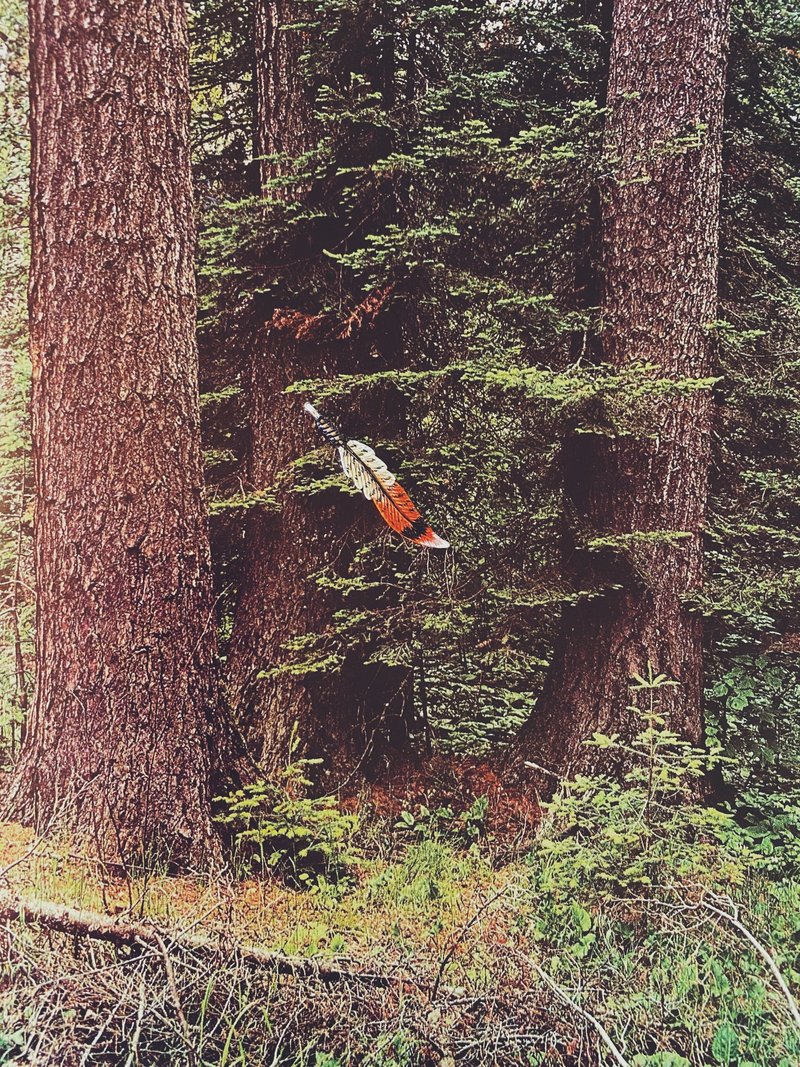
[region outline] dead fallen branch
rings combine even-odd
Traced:
[[[143,946],[163,955],[168,944],[170,951],[177,949],[203,955],[234,958],[256,966],[271,968],[278,974],[317,979],[324,982],[348,981],[378,987],[411,985],[424,989],[417,980],[406,974],[364,971],[348,966],[340,959],[323,960],[289,955],[262,949],[256,946],[223,941],[202,935],[185,933],[172,933],[151,923],[120,922],[102,913],[71,908],[40,900],[16,898],[0,893],[0,922],[20,921],[58,933],[108,942],[118,945]]]
[[[779,987],[786,1001],[795,1026],[800,1032],[800,1009],[770,950],[756,938],[754,934],[739,920],[737,916],[706,901],[702,901],[703,907],[718,918],[727,921],[751,945],[764,961]]]
[[[594,1027],[599,1036],[608,1049],[616,1063],[621,1067],[630,1067],[629,1063],[623,1056],[606,1029],[595,1015],[579,1005],[565,990],[534,961],[530,961],[530,965],[535,972],[553,991],[559,998]]]

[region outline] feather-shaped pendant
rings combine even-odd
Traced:
[[[408,495],[384,463],[369,446],[354,440],[345,440],[338,430],[325,420],[311,403],[305,402],[304,409],[315,421],[317,428],[327,442],[336,446],[343,471],[355,486],[367,499],[371,500],[389,527],[411,541],[429,549],[446,549],[450,547],[449,543],[434,532],[420,513]]]

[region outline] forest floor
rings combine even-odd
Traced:
[[[575,796],[566,796],[558,819],[525,797],[501,788],[488,767],[464,764],[456,773],[421,775],[412,768],[367,793],[343,799],[327,818],[360,821],[341,857],[340,873],[311,877],[302,888],[285,864],[258,876],[249,853],[212,878],[142,870],[128,877],[74,851],[67,842],[41,841],[17,823],[0,824],[0,1065],[150,1067],[520,1067],[793,1067],[800,1062],[800,1012],[791,990],[800,983],[800,888],[790,880],[763,876],[740,845],[714,843],[715,812],[698,807],[679,809],[660,827],[646,824],[632,794],[596,783],[585,794],[585,833],[575,833]]]
[[[331,886],[322,891],[295,888],[278,878],[177,876],[152,872],[128,879],[56,844],[38,845],[32,831],[16,824],[0,824],[0,891],[22,898],[42,900],[72,908],[105,914],[122,922],[148,920],[175,932],[190,924],[193,931],[292,955],[357,957],[362,961],[379,958],[383,966],[397,964],[412,943],[420,966],[439,960],[452,938],[459,937],[458,956],[466,952],[488,933],[505,937],[503,908],[486,904],[514,880],[514,866],[506,864],[498,870],[478,851],[456,854],[447,846],[428,841],[405,862],[361,857],[350,873],[346,888]],[[480,911],[481,922],[472,922]]]
[[[325,1049],[353,1048],[359,1063],[370,1048],[374,1064],[440,1063],[448,1067],[461,1044],[473,1043],[480,1063],[488,1041],[513,1047],[507,1062],[524,1062],[522,1047],[559,1049],[570,1057],[547,1062],[595,1062],[571,1055],[587,1043],[579,1022],[550,1020],[527,957],[533,942],[519,927],[514,898],[524,891],[525,879],[521,863],[494,864],[485,849],[452,847],[442,841],[422,840],[386,855],[359,856],[345,884],[309,891],[273,877],[178,877],[152,873],[125,879],[63,847],[37,842],[30,830],[10,823],[0,824],[0,898],[42,902],[106,916],[120,924],[151,923],[168,945],[169,967],[146,956],[131,968],[132,950],[15,922],[0,925],[0,996],[0,1063],[70,1064],[306,1064],[329,1067],[341,1062]],[[267,966],[251,970],[238,949],[245,946],[287,957],[295,968],[310,963],[300,982]],[[181,938],[188,933],[206,936],[221,948],[211,956],[181,947]],[[334,982],[324,974],[331,962],[342,972]],[[528,1035],[534,1017],[542,1016],[541,1032]]]
[[[177,876],[151,871],[136,877],[122,877],[116,869],[75,853],[67,843],[37,842],[32,830],[14,823],[0,823],[0,890],[126,919],[147,919],[176,929],[190,922],[194,929],[289,954],[345,954],[367,959],[376,953],[385,963],[406,954],[411,942],[420,957],[434,963],[454,937],[459,938],[458,956],[501,923],[502,907],[486,906],[487,896],[498,897],[515,877],[515,862],[530,843],[541,813],[536,801],[524,792],[505,789],[490,766],[475,760],[458,763],[443,760],[427,768],[409,766],[398,771],[392,779],[340,800],[340,811],[359,818],[358,847],[342,886],[323,885],[320,892],[292,886],[291,879],[255,877],[245,864],[217,878]],[[486,808],[471,827],[463,818],[485,796]],[[420,929],[421,908],[429,929]]]
[[[21,922],[0,923],[0,1051],[0,1063],[188,1063],[283,1063],[275,1028],[282,1019],[287,1063],[328,1064],[319,1048],[387,1045],[374,1062],[403,1063],[413,1045],[415,1062],[448,1063],[459,1040],[484,1041],[466,1014],[478,986],[482,1006],[489,974],[507,973],[512,953],[523,959],[523,990],[537,984],[524,959],[531,946],[519,929],[512,900],[525,883],[522,853],[532,837],[541,812],[532,797],[505,789],[491,768],[473,759],[457,764],[443,760],[425,768],[410,765],[358,795],[340,798],[338,811],[358,820],[357,849],[348,857],[346,877],[301,888],[285,877],[259,876],[245,862],[212,878],[143,871],[131,877],[76,852],[68,842],[39,841],[31,830],[14,823],[0,823],[0,902],[18,901],[114,924],[151,926],[169,947],[170,967],[163,973],[148,973],[146,959],[135,967],[140,986],[119,965],[128,961],[131,949]],[[242,952],[252,949],[311,966],[302,994],[267,965],[258,976],[242,973]],[[500,1030],[515,1046],[527,1030],[532,1005],[515,993],[500,1015]],[[220,947],[213,953],[219,989],[210,989],[208,962],[181,942],[189,934]],[[575,1045],[575,1027],[568,1025],[563,1034],[544,1026],[542,1041],[563,1049]],[[248,1006],[264,999],[271,1004],[268,1021],[249,1012],[237,1022],[245,986]],[[142,1015],[139,989],[145,976],[153,1006]],[[335,983],[321,976],[333,961],[343,974]],[[498,991],[502,998],[510,992],[504,979]],[[377,983],[360,975],[379,975]]]

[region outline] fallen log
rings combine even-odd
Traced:
[[[347,965],[343,958],[320,959],[289,955],[262,949],[257,946],[171,930],[146,922],[120,921],[102,913],[72,908],[41,900],[17,898],[0,893],[0,922],[20,922],[39,926],[54,932],[108,942],[118,945],[137,945],[152,949],[163,955],[164,947],[236,960],[273,969],[279,974],[307,978],[315,978],[324,982],[346,981],[363,983],[375,987],[387,987],[393,985],[411,985],[424,989],[418,981],[409,975],[359,970]]]

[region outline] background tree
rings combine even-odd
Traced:
[[[319,680],[354,647],[414,669],[415,744],[453,753],[437,769],[498,751],[537,707],[562,617],[597,593],[608,567],[575,566],[574,544],[593,540],[573,502],[572,446],[594,432],[645,432],[652,407],[677,387],[634,362],[614,369],[600,362],[600,195],[608,186],[601,140],[608,62],[605,26],[610,5],[550,3],[507,9],[499,20],[495,4],[462,7],[457,20],[430,3],[381,4],[381,23],[365,2],[318,3],[307,12],[315,43],[308,75],[325,90],[316,99],[322,136],[304,172],[325,175],[313,205],[292,209],[246,197],[252,176],[252,61],[244,55],[250,17],[245,5],[208,3],[196,28],[197,189],[203,209],[201,269],[206,441],[213,495],[216,571],[226,638],[231,627],[248,505],[259,495],[241,489],[245,420],[238,391],[248,352],[237,338],[254,300],[262,300],[266,320],[275,306],[335,316],[390,284],[400,325],[388,306],[375,322],[403,352],[400,371],[370,355],[361,374],[334,375],[331,360],[309,394],[329,413],[380,446],[455,548],[445,564],[384,538],[369,518],[348,572],[319,568],[337,606],[328,625],[285,648],[286,664],[299,672],[320,663]],[[797,207],[797,17],[790,9],[744,0],[734,7],[723,186],[718,343],[717,419],[706,531],[708,582],[695,599],[706,624],[709,727],[743,768],[754,757],[760,769],[747,786],[748,819],[782,803],[772,782],[778,765],[783,783],[793,777],[800,698],[792,652],[798,621],[796,546],[799,432],[796,408],[797,279],[793,265]],[[334,70],[353,70],[354,26],[369,29],[371,71],[392,55],[392,92],[377,98],[373,84],[330,77]],[[293,472],[312,511],[329,504],[336,479],[326,454],[313,452]],[[401,399],[406,417],[394,428],[378,411],[387,396]],[[376,608],[364,604],[363,587],[381,590]],[[402,206],[395,216],[374,211],[382,203]],[[316,444],[303,424],[298,449]]]
[[[314,730],[315,706],[322,698],[301,676],[279,672],[287,642],[309,629],[322,628],[329,620],[328,595],[311,578],[326,554],[324,524],[335,519],[330,510],[321,514],[303,497],[283,491],[277,504],[274,492],[291,463],[307,449],[307,426],[302,425],[296,399],[285,395],[286,386],[321,367],[322,352],[296,338],[296,320],[257,321],[271,312],[268,306],[251,313],[244,388],[248,413],[247,481],[253,491],[272,494],[248,510],[242,553],[239,588],[228,655],[228,687],[231,700],[254,743],[260,761],[276,771],[287,761],[293,729],[297,722],[304,734]],[[296,25],[302,21],[302,4],[256,0],[254,11],[255,150],[258,162],[260,195],[288,207],[303,200],[309,185],[297,175],[318,137],[313,118],[313,89],[303,65],[306,34]],[[330,709],[319,707],[320,718],[324,710],[330,738],[339,738],[340,715],[331,720]]]
[[[710,741],[721,744],[732,760],[722,766],[726,798],[743,824],[754,824],[764,850],[779,849],[796,834],[798,802],[800,683],[797,654],[800,613],[797,525],[800,520],[800,425],[794,415],[798,406],[798,369],[800,257],[796,186],[800,166],[800,117],[792,105],[799,83],[800,14],[789,5],[749,0],[733,4],[723,166],[720,275],[720,376],[711,484],[711,509],[708,536],[709,585],[700,601],[708,637],[706,729]]]
[[[36,508],[37,662],[36,696],[16,777],[15,810],[45,827],[56,815],[106,856],[126,859],[156,851],[177,862],[204,862],[215,849],[209,811],[209,729],[215,702],[215,629],[199,446],[193,259],[194,237],[188,137],[187,23],[180,0],[97,9],[78,0],[62,5],[36,0],[31,6],[32,252],[30,303]]]
[[[218,124],[219,152],[201,158],[201,173],[208,175],[202,269],[209,377],[206,429],[212,463],[219,586],[234,630],[230,648],[231,677],[244,661],[269,674],[275,650],[284,641],[282,672],[255,681],[266,696],[278,687],[336,695],[316,699],[316,719],[326,730],[344,714],[364,743],[362,692],[377,713],[400,690],[387,666],[415,676],[414,730],[481,747],[506,735],[524,718],[539,681],[556,592],[530,592],[530,581],[551,582],[554,492],[550,433],[554,412],[538,417],[534,404],[564,408],[576,392],[562,372],[571,360],[570,334],[586,327],[587,315],[573,300],[576,248],[572,235],[582,220],[597,110],[588,101],[570,102],[598,77],[593,31],[554,9],[545,15],[521,8],[497,23],[491,5],[475,4],[457,24],[436,9],[356,4],[308,6],[315,46],[305,58],[320,133],[316,145],[271,185],[270,201],[236,196],[227,161],[248,132]],[[265,488],[285,463],[316,442],[288,396],[280,420],[263,419],[264,480],[241,491],[229,436],[231,389],[246,358],[239,338],[255,307],[262,322],[283,307],[283,325],[303,325],[305,347],[283,382],[310,374],[304,390],[353,434],[378,444],[432,515],[446,516],[457,533],[456,568],[385,536],[361,501],[339,498],[327,451],[306,455],[294,471],[294,493],[280,489],[283,520],[264,513],[246,524],[289,539],[264,552],[245,551],[238,534],[242,513],[264,503]],[[214,83],[231,97],[225,115],[240,114],[230,87],[242,64],[232,48],[216,69],[197,55],[198,85]],[[325,595],[322,619],[285,641],[317,593],[289,575],[300,552]],[[270,581],[251,581],[249,568],[271,575],[280,566],[281,603],[272,605]],[[270,403],[276,404],[267,359],[255,368]],[[274,615],[272,653],[256,651]],[[362,326],[345,339],[341,329],[354,309]],[[379,686],[370,670],[332,677],[363,664],[382,667]],[[229,588],[237,588],[248,615],[235,614]],[[207,33],[230,18],[229,8],[204,23]],[[383,293],[388,297],[378,316],[363,315]],[[225,368],[213,353],[239,351]],[[283,457],[282,434],[297,434]],[[306,185],[300,204],[286,194]],[[540,289],[530,294],[532,271]],[[248,164],[242,152],[239,182]]]
[[[285,390],[301,379],[365,367],[378,349],[385,352],[375,321],[385,309],[385,293],[373,295],[338,314],[319,293],[327,284],[320,263],[325,242],[335,238],[335,230],[323,223],[331,183],[320,170],[319,143],[324,131],[313,113],[320,83],[307,54],[310,37],[303,27],[312,11],[307,4],[259,3],[255,5],[255,139],[263,200],[254,202],[263,226],[272,224],[287,244],[265,248],[252,262],[265,275],[282,270],[286,260],[293,264],[288,285],[255,295],[239,322],[248,427],[245,475],[250,495],[238,574],[238,591],[228,652],[229,694],[262,763],[274,771],[285,763],[296,723],[302,744],[341,767],[383,746],[377,739],[390,719],[401,723],[407,694],[406,675],[378,662],[364,663],[369,651],[361,641],[339,659],[311,660],[300,670],[291,653],[311,635],[327,631],[340,601],[335,589],[318,578],[330,565],[338,576],[347,573],[367,526],[357,516],[369,514],[347,497],[334,491],[313,499],[296,491],[290,465],[315,441],[296,397],[286,395]],[[336,64],[325,76],[347,82],[351,72]],[[388,416],[385,407],[374,414]]]
[[[605,149],[610,170],[603,203],[602,355],[613,368],[649,363],[652,375],[676,382],[675,395],[656,399],[643,426],[620,435],[611,425],[571,442],[565,456],[567,487],[582,537],[573,549],[582,584],[594,591],[565,614],[564,629],[543,696],[522,737],[523,750],[546,766],[561,770],[592,758],[580,744],[595,731],[629,733],[628,687],[632,674],[646,675],[650,664],[679,682],[664,703],[673,729],[696,744],[702,738],[703,616],[688,603],[704,585],[703,541],[707,510],[712,401],[701,383],[712,375],[712,326],[717,317],[719,219],[728,4],[721,0],[701,9],[692,4],[616,0],[614,12]]]

